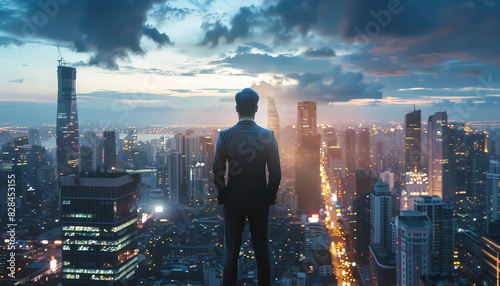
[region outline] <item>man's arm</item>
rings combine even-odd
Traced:
[[[223,144],[222,139],[221,132],[218,137],[213,164],[213,171],[214,181],[215,187],[217,191],[217,199],[219,205],[225,203],[225,195],[226,191],[225,180],[225,173],[226,167],[227,153]]]
[[[267,189],[269,193],[270,199],[269,204],[275,204],[275,202],[281,178],[281,171],[279,154],[278,145],[275,137],[272,131],[272,141],[268,156],[267,163],[269,175],[269,179]]]

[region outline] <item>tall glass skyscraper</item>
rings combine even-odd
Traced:
[[[406,114],[405,117],[405,172],[421,171],[422,152],[421,147],[421,110],[413,110],[415,111]]]
[[[443,137],[448,120],[446,112],[438,112],[433,115],[429,116],[428,123],[427,153],[428,167],[429,189],[431,195],[443,197],[443,173],[443,169],[446,165],[444,161],[449,159],[444,157],[443,150]]]
[[[60,177],[74,174],[77,175],[79,171],[79,136],[78,119],[76,99],[76,70],[75,68],[58,65],[58,90],[56,143],[57,147],[57,172]]]
[[[275,137],[279,146],[279,116],[274,99],[275,98],[269,97],[268,98],[268,129],[273,130],[275,135]]]
[[[136,271],[138,260],[138,239],[137,186],[140,174],[130,175],[124,172],[98,172],[94,173],[88,173],[84,176],[69,176],[61,179],[62,223],[62,262],[63,284],[67,286],[102,285],[136,285]]]

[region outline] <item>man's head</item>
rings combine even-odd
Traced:
[[[237,93],[235,97],[236,105],[236,110],[238,113],[240,118],[243,117],[254,117],[256,112],[258,108],[257,104],[259,100],[258,94],[253,90],[249,88],[246,88],[241,91]]]

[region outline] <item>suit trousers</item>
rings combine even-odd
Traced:
[[[248,218],[250,229],[252,242],[257,264],[258,286],[266,286],[270,285],[270,267],[268,243],[268,227],[269,207],[265,207],[257,209],[247,210],[235,208],[235,209],[224,206],[224,222],[225,228],[224,239],[225,251],[223,275],[223,286],[237,286],[238,261],[242,240],[242,236],[246,218]]]

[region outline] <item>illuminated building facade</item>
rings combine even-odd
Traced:
[[[139,174],[130,175],[126,173],[107,172],[105,173],[89,173],[84,176],[70,176],[62,178],[61,182],[62,208],[61,218],[62,224],[62,262],[63,284],[68,286],[105,285],[135,285],[138,259],[137,200],[137,186],[139,179]]]
[[[443,189],[443,168],[446,167],[448,159],[443,152],[443,135],[446,128],[448,118],[446,112],[438,112],[433,115],[429,116],[428,122],[427,143],[427,156],[428,164],[429,184],[430,194],[435,195],[442,197]]]
[[[490,165],[490,170],[487,175],[487,198],[486,209],[487,221],[486,226],[488,235],[500,235],[500,160],[491,160]]]
[[[407,172],[405,178],[405,188],[402,190],[400,198],[400,210],[413,210],[415,202],[419,196],[424,196],[429,195],[428,177],[426,173],[418,172]]]

